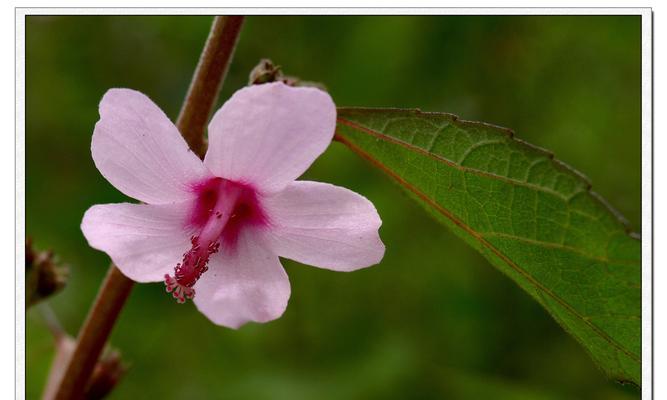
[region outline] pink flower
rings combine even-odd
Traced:
[[[329,95],[319,89],[290,87],[280,82],[243,88],[234,94],[214,116],[209,125],[209,148],[203,162],[190,150],[176,128],[162,111],[145,95],[129,89],[110,89],[100,102],[100,118],[93,133],[91,149],[95,164],[103,176],[121,192],[144,203],[95,205],[85,212],[81,228],[91,247],[104,251],[127,277],[138,282],[165,282],[167,289],[180,303],[191,297],[198,309],[216,324],[237,328],[249,321],[266,322],[281,317],[291,294],[289,281],[278,256],[336,271],[351,271],[378,263],[383,258],[384,248],[378,233],[381,221],[374,206],[365,198],[347,189],[320,182],[295,181],[330,144],[335,130],[336,108]]]

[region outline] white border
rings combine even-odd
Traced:
[[[652,144],[652,59],[652,15],[650,10],[644,9],[642,13],[642,81],[641,85],[642,141],[642,226],[641,230],[642,258],[642,350],[641,354],[642,360],[642,399],[652,399],[653,385],[653,357],[652,314],[653,310],[652,259],[652,247],[653,243],[652,228],[652,153],[653,149]]]
[[[187,8],[180,7],[166,8],[129,7],[123,8],[92,8],[84,7],[62,8],[36,8],[17,8],[17,13],[25,13],[21,15],[639,15],[650,14],[650,8],[629,8],[625,7],[605,8],[527,8],[523,7],[509,8],[460,8],[456,7],[446,8],[433,8],[429,7],[417,8],[402,7],[386,8],[353,7],[341,8],[318,8],[298,7],[288,8],[284,7],[268,8],[237,7],[227,8],[201,8],[197,7]]]
[[[220,14],[269,15],[418,15],[424,14],[437,15],[641,15],[642,21],[642,233],[642,399],[651,399],[653,392],[653,351],[652,318],[653,314],[652,255],[653,247],[652,224],[653,176],[652,171],[653,71],[653,36],[652,13],[650,8],[437,8],[307,8],[300,7],[288,8],[145,8],[15,8],[15,15],[15,81],[15,127],[16,131],[15,150],[15,222],[16,279],[15,304],[15,395],[17,399],[25,399],[25,329],[24,295],[25,273],[23,261],[25,244],[25,111],[24,107],[25,91],[25,31],[24,18],[28,15],[212,15]]]
[[[15,40],[16,44],[15,51],[16,62],[15,67],[15,114],[16,118],[15,123],[16,134],[15,143],[15,175],[16,179],[15,194],[15,224],[16,261],[15,276],[16,285],[15,296],[15,315],[16,319],[15,332],[16,345],[15,350],[15,399],[25,399],[25,134],[25,33],[24,18],[20,17],[17,9],[16,17]]]

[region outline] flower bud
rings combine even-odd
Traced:
[[[33,248],[31,238],[26,239],[25,256],[26,278],[26,307],[29,307],[54,294],[61,290],[65,286],[69,273],[69,267],[60,264],[52,251],[36,251]]]
[[[121,354],[115,349],[108,346],[96,364],[84,394],[83,399],[88,400],[97,400],[102,399],[110,393],[124,375],[127,370],[127,366],[122,362]],[[56,337],[56,350],[54,359],[52,364],[51,371],[42,399],[49,400],[54,398],[66,366],[74,351],[76,346],[76,340],[70,336],[64,333]]]
[[[261,84],[265,83],[278,81],[282,79],[283,75],[280,66],[276,65],[269,59],[261,59],[259,63],[254,67],[250,73],[249,78],[249,85],[257,84]]]
[[[85,400],[96,400],[101,399],[111,392],[123,376],[127,370],[127,366],[122,361],[120,352],[112,348],[108,348],[98,361],[95,367],[85,394]]]
[[[249,85],[261,84],[271,82],[281,82],[289,86],[296,87],[314,87],[327,92],[327,90],[324,84],[318,82],[308,81],[304,81],[297,77],[284,75],[279,65],[275,65],[270,59],[262,59],[252,70],[249,76]]]

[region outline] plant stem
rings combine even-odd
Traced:
[[[235,48],[243,21],[244,16],[217,16],[214,21],[183,106],[177,120],[177,126],[189,145],[201,158],[205,150],[203,137],[204,127],[209,118]],[[74,351],[67,364],[54,396],[49,395],[45,400],[66,400],[83,398],[86,387],[94,368],[115,323],[132,289],[134,282],[123,275],[117,267],[112,264],[84,323],[79,333]]]
[[[89,379],[115,322],[133,287],[133,282],[125,276],[112,264],[100,289],[93,305],[82,327],[76,342],[75,349],[67,363],[57,390],[53,395],[53,399],[78,399],[82,397]]]
[[[47,302],[43,302],[42,304],[37,305],[43,320],[47,327],[51,332],[56,340],[63,336],[66,336],[66,333],[56,315],[53,310]]]
[[[205,151],[205,145],[203,134],[204,128],[208,121],[232,57],[244,19],[244,16],[228,16],[226,17],[216,17],[213,22],[210,33],[201,56],[178,119],[176,125],[192,150],[202,158]]]

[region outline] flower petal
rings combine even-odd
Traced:
[[[292,259],[302,263],[338,271],[350,271],[376,264],[383,258],[385,248],[379,236],[378,230],[381,224],[381,220],[373,204],[363,196],[344,188],[324,183],[304,181],[297,181],[292,183],[283,191],[273,196],[265,198],[263,202],[272,224],[272,247],[280,256]]]
[[[328,146],[334,135],[336,120],[336,109],[331,97],[325,92],[315,88],[291,87],[281,83],[268,83],[244,88],[236,92],[215,115],[209,124],[209,147],[204,163],[217,176],[232,180],[251,184],[262,192],[277,192],[300,176]]]
[[[236,249],[231,253],[222,251],[211,258],[208,270],[194,286],[196,293],[193,301],[199,310],[214,323],[236,329],[249,321],[268,322],[281,316],[285,311],[290,294],[290,286],[288,278],[277,256],[260,243],[251,231],[246,231],[240,236]]]
[[[99,106],[100,118],[95,127],[92,139],[91,151],[96,166],[104,177],[121,192],[140,201],[152,204],[161,204],[182,201],[193,197],[189,184],[202,180],[209,174],[201,161],[189,148],[177,129],[164,113],[145,94],[129,89],[110,89],[104,96]]]
[[[163,280],[165,274],[170,273],[190,246],[189,238],[191,234],[184,226],[187,217],[188,207],[182,204],[170,205],[149,205],[122,203],[116,204],[96,205],[87,210],[82,221],[81,228],[91,247],[106,252],[119,269],[129,278],[138,282],[154,282]]]

